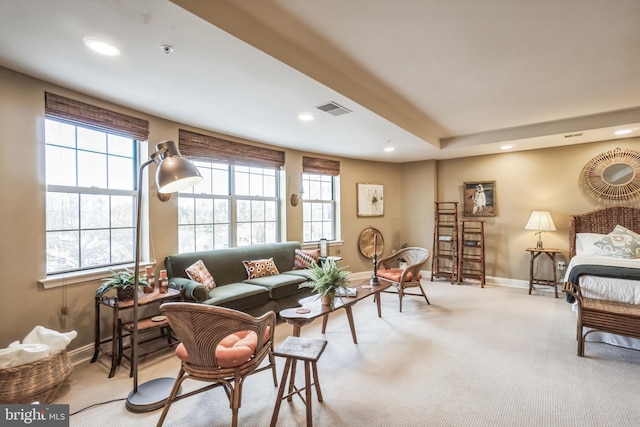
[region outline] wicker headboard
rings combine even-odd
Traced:
[[[615,226],[619,224],[635,232],[640,233],[640,208],[616,206],[598,209],[584,214],[573,215],[569,217],[569,258],[575,257],[575,239],[577,233],[594,233],[607,234],[613,230]]]

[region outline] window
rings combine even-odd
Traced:
[[[255,244],[277,242],[279,233],[279,202],[278,198],[279,172],[272,168],[262,168],[201,161],[194,161],[204,179],[199,185],[179,193],[179,215],[178,219],[179,241],[179,252],[189,252]]]
[[[337,204],[339,200],[339,184],[340,162],[335,160],[303,156],[302,168],[303,230],[303,238],[304,242],[318,241],[323,238],[333,240],[337,240],[339,218],[337,216]]]
[[[303,239],[305,242],[318,241],[323,238],[330,240],[335,240],[335,212],[336,208],[335,199],[335,180],[333,176],[327,175],[302,173],[303,201]]]
[[[45,122],[45,154],[47,191],[46,208],[46,267],[48,275],[130,262],[134,261],[135,228],[137,145],[136,140],[93,128],[47,118]]]

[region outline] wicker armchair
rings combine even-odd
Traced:
[[[232,426],[238,426],[238,410],[241,405],[242,385],[247,376],[271,368],[275,387],[277,383],[272,337],[275,331],[276,317],[275,312],[269,312],[257,318],[232,309],[195,303],[171,302],[161,305],[160,310],[166,316],[171,327],[181,343],[176,349],[176,354],[182,361],[181,368],[157,425],[162,425],[172,403],[190,396],[222,385],[229,399],[232,412]],[[188,378],[212,383],[188,393],[177,395],[181,385]],[[260,364],[268,355],[269,363],[259,368]]]
[[[429,259],[430,253],[427,249],[416,247],[407,247],[396,252],[390,256],[378,260],[377,265],[377,275],[379,279],[390,281],[397,290],[390,292],[397,292],[399,296],[399,311],[402,312],[402,300],[405,295],[416,296],[423,296],[428,305],[430,303],[422,286],[420,281],[422,277],[420,269]],[[404,270],[399,268],[392,268],[398,259],[403,259],[407,261],[407,266]],[[421,294],[405,292],[409,288],[418,288]]]

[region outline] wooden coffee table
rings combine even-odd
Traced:
[[[372,295],[375,296],[377,307],[378,317],[381,317],[381,309],[380,292],[390,287],[391,283],[387,281],[380,281],[380,284],[373,287],[369,285],[368,279],[349,286],[356,288],[356,297],[336,297],[334,301],[334,307],[326,306],[322,305],[320,299],[317,295],[311,296],[300,300],[299,303],[302,307],[285,309],[279,312],[280,317],[293,326],[293,336],[299,337],[301,328],[309,324],[319,317],[323,316],[322,333],[325,334],[329,313],[343,308],[346,312],[354,344],[357,344],[357,340],[352,311],[352,306],[359,301]]]

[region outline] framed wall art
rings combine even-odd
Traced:
[[[373,184],[357,183],[357,216],[362,217],[383,216],[384,212],[384,206],[383,185],[379,184]]]
[[[473,182],[465,182],[463,185],[463,215],[471,217],[489,217],[497,215],[496,194],[496,181],[475,181]]]

